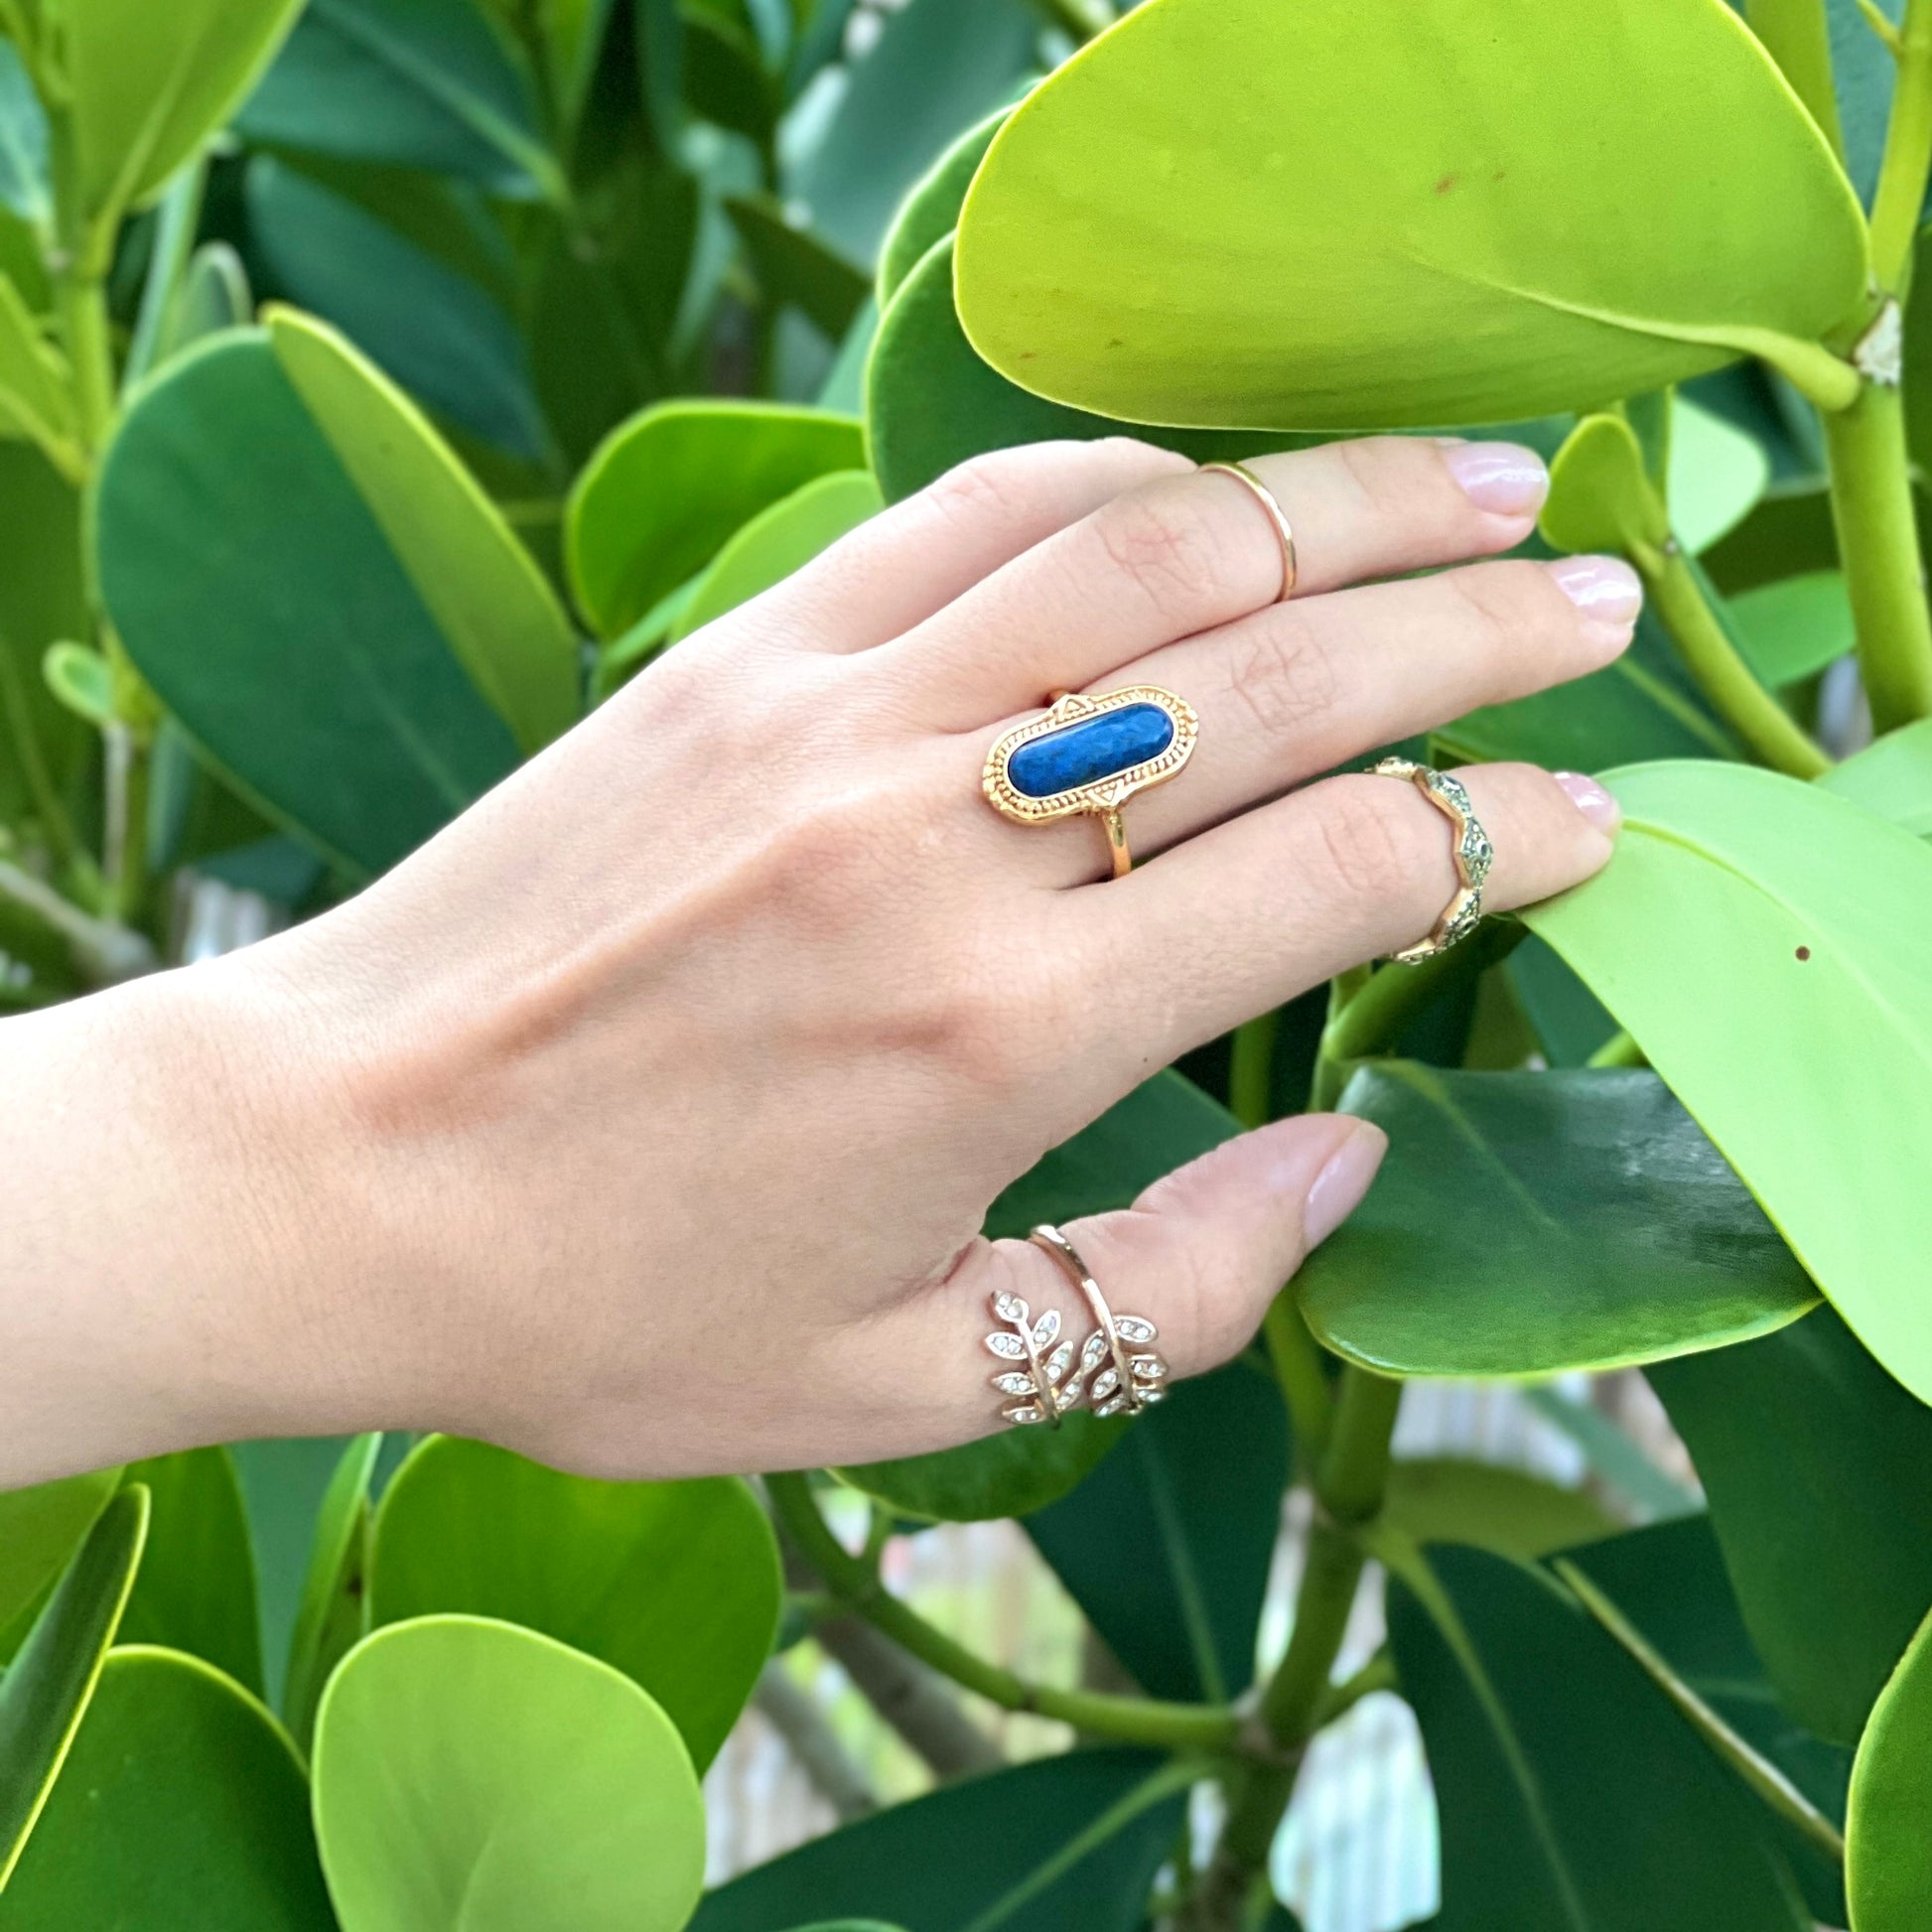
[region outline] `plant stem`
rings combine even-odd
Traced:
[[[1757,759],[1774,768],[1800,778],[1812,779],[1832,767],[1830,759],[1760,683],[1722,624],[1690,563],[1673,543],[1669,548],[1635,547],[1631,558],[1644,577],[1651,601],[1702,692]],[[1828,426],[1841,418],[1826,417]]]
[[[1908,277],[1932,161],[1932,0],[1908,0],[1895,50],[1898,69],[1870,220],[1872,267],[1877,286],[1886,295],[1899,296]]]
[[[1852,409],[1823,416],[1839,553],[1854,614],[1861,673],[1879,735],[1932,713],[1932,620],[1928,620],[1923,567],[1912,499],[1901,391],[1896,387],[1868,381]]]
[[[1330,1036],[1336,1035],[1342,1017],[1350,1005],[1370,984],[1375,971],[1370,965],[1360,965],[1335,976],[1330,984],[1328,1016],[1316,1058],[1311,1081],[1309,1110],[1312,1112],[1331,1111],[1338,1101],[1347,1076],[1348,1062],[1336,1058],[1330,1047]]]
[[[1845,149],[1834,84],[1828,21],[1823,0],[1747,0],[1745,11],[1749,27],[1770,54],[1843,164]]]
[[[1332,1685],[1317,1709],[1314,1724],[1317,1730],[1332,1725],[1370,1694],[1398,1689],[1399,1679],[1391,1654],[1385,1647],[1343,1683]]]
[[[1280,1028],[1280,1011],[1270,1011],[1240,1026],[1233,1035],[1230,1075],[1230,1109],[1246,1130],[1264,1125],[1272,1116],[1272,1078],[1275,1049]]]
[[[0,709],[14,743],[22,773],[38,814],[48,850],[59,865],[69,864],[79,849],[71,821],[55,785],[14,657],[4,642],[0,642]]]
[[[1647,1057],[1632,1035],[1626,1031],[1620,1030],[1614,1034],[1587,1058],[1587,1065],[1592,1068],[1640,1068],[1648,1065]]]
[[[1333,1399],[1319,1349],[1308,1328],[1291,1284],[1276,1297],[1264,1318],[1264,1336],[1272,1364],[1287,1405],[1298,1449],[1311,1474],[1317,1466],[1332,1433]]]
[[[834,1594],[858,1614],[935,1670],[1002,1709],[1056,1719],[1093,1734],[1172,1749],[1225,1753],[1239,1747],[1240,1721],[1229,1708],[1064,1690],[1033,1684],[965,1648],[889,1592],[877,1575],[839,1543],[813,1501],[806,1475],[794,1472],[768,1475],[763,1479],[774,1514]]]
[[[1332,1435],[1314,1481],[1315,1509],[1287,1651],[1264,1692],[1259,1716],[1279,1758],[1250,1768],[1232,1804],[1220,1843],[1188,1908],[1186,1924],[1196,1932],[1228,1932],[1241,1924],[1248,1901],[1266,1881],[1268,1860],[1309,1741],[1342,1694],[1329,1681],[1347,1626],[1366,1557],[1360,1533],[1379,1513],[1386,1488],[1392,1438],[1403,1385],[1352,1366],[1344,1371]]]
[[[37,917],[67,944],[77,970],[94,986],[113,984],[151,972],[157,963],[153,949],[144,935],[112,922],[89,917],[44,883],[6,860],[0,860],[0,896]]]

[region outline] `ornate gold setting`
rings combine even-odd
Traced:
[[[1463,785],[1451,775],[1401,758],[1386,758],[1370,768],[1372,773],[1412,783],[1449,822],[1454,832],[1453,858],[1459,885],[1427,938],[1390,956],[1394,963],[1416,964],[1440,954],[1468,935],[1482,918],[1482,887],[1493,862],[1494,848]]]
[[[991,747],[982,771],[983,794],[1002,815],[1023,824],[1040,824],[1083,813],[1100,818],[1108,840],[1113,876],[1122,877],[1133,865],[1120,810],[1127,797],[1175,777],[1191,757],[1198,735],[1198,716],[1188,702],[1162,687],[1134,686],[1092,697],[1070,692],[1057,693],[1041,716],[1004,733]],[[1026,745],[1075,723],[1139,704],[1150,704],[1168,714],[1174,736],[1161,755],[1094,782],[1037,797],[1022,792],[1013,784],[1009,769],[1013,756]]]
[[[1159,1337],[1156,1325],[1144,1316],[1113,1313],[1103,1293],[1070,1239],[1057,1226],[1042,1224],[1032,1229],[1029,1239],[1052,1255],[1080,1290],[1098,1325],[1081,1347],[1079,1374],[1088,1378],[1087,1396],[1094,1415],[1104,1418],[1121,1414],[1134,1415],[1164,1399],[1169,1366],[1165,1358],[1149,1346]]]
[[[989,1334],[984,1343],[992,1354],[1013,1366],[990,1378],[994,1389],[1011,1400],[1001,1408],[1003,1419],[1020,1426],[1044,1422],[1057,1429],[1062,1414],[1079,1402],[1086,1371],[1082,1368],[1067,1379],[1075,1348],[1071,1339],[1057,1340],[1061,1324],[1058,1311],[1049,1309],[1035,1319],[1026,1299],[1001,1291],[991,1297],[992,1312],[1006,1327]]]

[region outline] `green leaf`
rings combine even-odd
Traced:
[[[1636,1519],[1669,1520],[1698,1512],[1704,1504],[1701,1493],[1659,1467],[1646,1450],[1622,1427],[1589,1400],[1571,1396],[1553,1384],[1532,1384],[1521,1391],[1527,1406],[1577,1443],[1592,1472],[1617,1492]]]
[[[820,1838],[728,1883],[705,1898],[690,1932],[760,1932],[832,1912],[886,1916],[931,1932],[1140,1932],[1153,1882],[1181,1821],[1180,1782],[1153,1753],[1127,1749],[1081,1750],[956,1783]]]
[[[1257,1632],[1289,1475],[1290,1454],[1285,1405],[1271,1375],[1244,1356],[1210,1376],[1176,1385],[1169,1399],[1128,1432],[1120,1448],[1069,1495],[1026,1519],[1025,1528],[1118,1660],[1150,1695],[1185,1701],[1230,1702],[1253,1682]]]
[[[12,280],[0,275],[0,435],[25,439],[37,444],[56,468],[70,481],[78,481],[85,473],[77,442],[70,376],[63,356],[43,339],[39,327]]]
[[[104,655],[94,647],[64,639],[49,646],[43,661],[43,673],[47,687],[69,712],[97,729],[105,729],[115,719],[111,669]]]
[[[1059,1223],[1128,1206],[1152,1182],[1241,1131],[1232,1114],[1179,1074],[1169,1070],[1158,1073],[1045,1158],[995,1199],[983,1227],[989,1238],[1023,1238],[1039,1222]],[[1057,1429],[1007,1430],[952,1449],[837,1470],[842,1479],[909,1516],[961,1522],[1034,1514],[1067,1493],[1096,1467],[1133,1425],[1120,1420],[1101,1422],[1084,1410],[1070,1414]]]
[[[301,7],[301,0],[176,0],[159,7],[142,0],[40,0],[41,56],[71,102],[75,197],[94,230],[93,247],[103,261],[111,251],[113,225],[127,208],[142,205],[224,124],[267,67]]]
[[[1673,400],[1666,492],[1671,528],[1683,550],[1698,556],[1740,523],[1763,496],[1770,481],[1770,463],[1761,445],[1726,420],[1679,396]]]
[[[1886,819],[1921,839],[1932,838],[1932,720],[1921,720],[1891,733],[1845,759],[1817,780],[1822,786]]]
[[[356,160],[379,161],[466,177],[500,194],[519,196],[560,186],[560,170],[541,142],[534,86],[481,12],[465,0],[310,0],[294,35],[237,119],[238,129],[254,142]]]
[[[669,403],[647,409],[612,433],[577,483],[567,511],[566,546],[571,582],[579,607],[603,638],[615,638],[646,615],[654,604],[707,564],[725,540],[753,516],[816,477],[866,464],[861,426],[851,419],[797,406],[712,399]]]
[[[259,156],[248,168],[246,183],[251,237],[284,293],[349,337],[395,382],[449,421],[527,463],[541,463],[548,452],[549,434],[534,394],[527,349],[508,314],[489,292],[351,201],[274,159]]]
[[[817,478],[756,515],[727,542],[701,576],[670,628],[670,640],[678,640],[780,582],[884,507],[879,487],[870,471],[841,471]]]
[[[1612,1534],[1617,1520],[1588,1492],[1559,1485],[1521,1470],[1481,1461],[1451,1457],[1398,1458],[1391,1467],[1382,1518],[1418,1544],[1450,1543],[1467,1545],[1529,1563],[1555,1550]]]
[[[1626,817],[1616,859],[1595,882],[1523,914],[1612,1012],[1742,1177],[1813,1279],[1891,1372],[1921,1395],[1932,1394],[1932,1335],[1917,1288],[1932,1235],[1932,1203],[1920,1181],[1932,1166],[1932,847],[1827,790],[1741,764],[1673,761],[1611,774]]]
[[[376,1518],[370,1612],[377,1627],[434,1611],[463,1611],[527,1625],[607,1662],[646,1689],[679,1727],[696,1766],[707,1767],[731,1729],[772,1648],[783,1589],[775,1541],[763,1511],[744,1481],[728,1477],[656,1482],[614,1482],[567,1475],[486,1445],[434,1436],[415,1449],[389,1485]]]
[[[968,187],[993,139],[1012,111],[1004,108],[967,129],[938,158],[901,201],[880,250],[875,293],[879,309],[884,314],[900,287],[927,252],[955,230]]]
[[[1565,1561],[1584,1573],[1635,1627],[1685,1688],[1705,1703],[1742,1740],[1778,1769],[1828,1820],[1843,1826],[1852,1755],[1806,1732],[1784,1712],[1746,1631],[1709,1516],[1697,1514],[1623,1533],[1566,1553]],[[1767,1813],[1764,1819],[1793,1868],[1817,1917],[1829,1926],[1846,1924],[1841,1867],[1789,1825]]]
[[[134,661],[187,731],[243,794],[354,873],[375,874],[402,858],[515,765],[517,742],[475,683],[438,611],[470,609],[481,585],[519,583],[528,560],[490,553],[513,542],[496,522],[464,514],[471,485],[440,470],[450,459],[422,441],[404,409],[315,332],[280,331],[332,424],[324,427],[263,330],[224,335],[180,359],[142,391],[109,449],[98,488],[98,557],[104,599]],[[346,463],[369,465],[385,427],[400,438],[376,502],[364,497]],[[384,524],[412,513],[401,497],[406,481],[430,491],[405,556]],[[436,604],[424,596],[438,549],[443,552]]]
[[[0,41],[0,204],[32,228],[45,232],[51,227],[54,211],[48,168],[49,130],[45,112],[18,52],[11,41]]]
[[[0,1683],[0,1889],[5,1889],[66,1762],[124,1610],[142,1553],[149,1513],[145,1489],[120,1490],[101,1510]],[[14,1893],[8,1890],[9,1924]]]
[[[868,297],[869,278],[820,236],[791,219],[783,206],[769,197],[726,197],[724,208],[745,244],[763,295],[768,305],[792,304],[834,344],[842,339]]]
[[[283,1705],[289,1727],[300,1749],[311,1748],[317,1707],[330,1674],[354,1643],[367,1633],[369,1620],[368,1582],[371,1539],[370,1481],[383,1439],[381,1432],[367,1432],[352,1439],[343,1453],[318,1512],[311,1557],[291,1638]]]
[[[1642,448],[1629,423],[1619,414],[1596,414],[1583,417],[1550,465],[1550,489],[1539,517],[1539,529],[1546,541],[1560,551],[1625,551],[1642,546],[1659,547],[1669,540],[1670,528],[1663,504],[1648,475]]]
[[[1651,1367],[1647,1374],[1693,1455],[1744,1618],[1758,1652],[1792,1715],[1819,1737],[1854,1744],[1877,1694],[1932,1599],[1932,1413],[1889,1378],[1832,1311],[1822,1310],[1781,1332],[1740,1346]]]
[[[1143,421],[1337,429],[1487,421],[1566,410],[1660,387],[1749,351],[1844,406],[1857,377],[1817,344],[1858,314],[1867,273],[1864,226],[1850,187],[1765,54],[1722,0],[1643,0],[1581,11],[1556,34],[1539,0],[1375,0],[1284,10],[1273,0],[1151,0],[1032,93],[996,139],[969,193],[960,228],[960,312],[974,345],[1005,373],[1055,399]],[[1578,166],[1579,126],[1617,164]]]
[[[1193,432],[1142,427],[1045,401],[1011,382],[983,360],[967,340],[953,307],[953,239],[945,235],[908,272],[882,319],[866,370],[867,421],[873,465],[889,500],[897,500],[924,486],[959,462],[982,452],[1042,440],[1136,435],[1200,460],[1235,458],[1294,447],[1303,439],[1228,431]]]
[[[499,1932],[552,1925],[578,1932],[679,1932],[700,1895],[705,1852],[704,1813],[696,1778],[679,1731],[651,1698],[621,1672],[536,1632],[474,1616],[434,1616],[379,1629],[350,1652],[328,1686],[319,1715],[314,1762],[316,1835],[343,1932]]]
[[[810,206],[814,226],[852,259],[870,264],[903,196],[963,128],[1007,100],[1034,69],[1038,18],[1023,0],[913,0],[889,14],[873,46],[849,70],[850,77],[828,128],[787,179],[785,192]]]
[[[1342,1107],[1386,1128],[1393,1146],[1362,1208],[1307,1261],[1299,1279],[1302,1307],[1315,1337],[1344,1357],[1396,1375],[1513,1376],[1621,1365],[1722,1345],[1788,1323],[1817,1303],[1816,1291],[1724,1159],[1655,1075],[1644,1071],[1458,1072],[1395,1060],[1365,1064],[1351,1080]]]
[[[1751,668],[1768,688],[1781,689],[1813,676],[1853,649],[1856,640],[1850,600],[1841,571],[1806,572],[1745,591],[1729,600],[1729,610]]]
[[[173,292],[156,344],[154,366],[161,366],[198,342],[223,330],[245,326],[252,318],[254,305],[246,271],[237,253],[224,242],[209,242],[195,251],[179,286]]]
[[[1852,1780],[1847,1841],[1846,1880],[1856,1932],[1916,1932],[1924,1925],[1928,1867],[1932,1845],[1932,1616],[1927,1617],[1880,1696],[1860,1745]]]
[[[193,1927],[196,1932],[336,1932],[309,1823],[307,1778],[287,1734],[256,1700],[204,1661],[169,1650],[138,1646],[110,1653],[66,1768],[4,1898],[8,1932],[73,1932],[73,1927]]]
[[[120,1630],[124,1642],[162,1645],[204,1658],[258,1696],[263,1682],[255,1574],[246,1516],[232,1455],[225,1448],[208,1448],[161,1456],[128,1465],[122,1482],[146,1486],[153,1502],[145,1556]]]
[[[694,11],[683,19],[682,67],[684,93],[694,113],[761,148],[770,143],[781,106],[777,85],[765,70],[756,41],[742,24],[714,13]]]
[[[12,1623],[61,1570],[118,1487],[120,1470],[109,1469],[0,1493],[0,1630]]]
[[[1445,1547],[1407,1570],[1390,1603],[1390,1639],[1405,1692],[1420,1720],[1441,1815],[1442,1932],[1495,1932],[1500,1926],[1560,1926],[1572,1932],[1812,1932],[1791,1875],[1764,1836],[1749,1802],[1635,1662],[1559,1586],[1539,1573],[1482,1552]]]

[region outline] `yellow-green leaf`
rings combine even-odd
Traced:
[[[0,275],[0,435],[34,441],[69,482],[78,481],[84,470],[76,438],[70,382],[64,357],[42,338],[38,325],[12,280]]]
[[[1581,420],[1552,462],[1550,489],[1538,524],[1545,539],[1560,550],[1624,552],[1639,546],[1660,547],[1669,537],[1669,525],[1660,500],[1646,474],[1641,448],[1629,424],[1620,415],[1596,414]]]

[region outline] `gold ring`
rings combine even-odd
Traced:
[[[1472,932],[1482,916],[1482,887],[1494,859],[1494,847],[1476,815],[1465,787],[1450,775],[1404,759],[1388,757],[1371,767],[1371,773],[1411,782],[1449,821],[1455,833],[1453,855],[1459,886],[1426,939],[1390,956],[1395,963],[1417,964],[1446,950]]]
[[[1173,693],[1154,686],[1133,686],[1096,696],[1057,692],[1041,716],[1005,732],[990,748],[981,776],[984,794],[997,811],[1018,822],[1035,825],[1081,813],[1099,817],[1106,834],[1113,878],[1123,877],[1133,865],[1120,807],[1130,795],[1175,777],[1193,753],[1199,724],[1193,708]]]
[[[1286,602],[1293,595],[1298,579],[1297,549],[1291,523],[1277,497],[1260,477],[1243,464],[1233,461],[1216,461],[1200,465],[1201,474],[1214,473],[1228,476],[1240,483],[1258,499],[1270,517],[1280,544],[1283,564],[1283,581],[1276,602]]]
[[[1075,1350],[1071,1339],[1056,1342],[1060,1327],[1060,1313],[1051,1308],[1034,1319],[1027,1300],[1002,1290],[990,1298],[994,1317],[1008,1325],[985,1336],[985,1346],[1010,1367],[990,1378],[994,1389],[1010,1399],[1001,1409],[1002,1418],[1018,1426],[1045,1422],[1057,1429],[1062,1414],[1078,1402],[1085,1371],[1065,1380]]]
[[[1028,1238],[1053,1256],[1081,1291],[1098,1325],[1082,1346],[1074,1394],[1077,1401],[1079,1379],[1091,1376],[1087,1396],[1095,1416],[1135,1415],[1164,1398],[1168,1363],[1148,1346],[1159,1336],[1155,1323],[1144,1317],[1128,1314],[1114,1315],[1095,1279],[1067,1235],[1054,1225],[1042,1224],[1033,1228]]]

